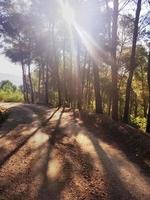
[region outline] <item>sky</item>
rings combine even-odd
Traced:
[[[21,85],[22,83],[22,75],[21,66],[17,65],[19,64],[14,64],[10,62],[8,58],[7,59],[4,55],[0,55],[0,81],[8,79],[14,83],[18,85]]]

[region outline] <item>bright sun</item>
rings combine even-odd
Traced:
[[[75,21],[75,16],[73,8],[66,2],[65,3],[61,3],[61,5],[62,15],[64,19],[69,25],[73,25]]]

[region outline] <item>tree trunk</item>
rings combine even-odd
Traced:
[[[86,68],[87,58],[87,53],[86,51],[84,59],[84,63],[82,73],[82,78],[81,85],[82,83],[81,92],[81,98],[85,97],[84,96],[84,92],[85,80],[85,74],[86,70],[85,66]],[[83,101],[82,100],[82,102],[83,102]]]
[[[34,103],[34,97],[33,86],[32,82],[31,73],[30,65],[28,65],[28,73],[30,85],[31,97],[31,102]]]
[[[78,38],[77,40],[77,66],[78,64],[77,68],[78,72],[77,70],[77,91],[78,89],[77,98],[77,106],[80,111],[82,108],[82,96],[81,98],[82,91],[82,87],[81,76],[81,72],[80,57],[80,42]]]
[[[143,104],[143,108],[144,108],[143,112],[145,119],[147,116],[147,104],[145,92],[145,85],[144,72],[143,66],[141,66],[141,77],[142,81],[141,79],[142,85],[142,92]]]
[[[94,81],[95,98],[96,109],[96,113],[102,114],[103,113],[102,104],[102,100],[100,92],[100,84],[99,75],[99,71],[97,66],[94,62],[93,64],[93,67]]]
[[[49,79],[48,74],[49,63],[47,60],[46,69],[46,74],[45,87],[45,102],[47,106],[49,103],[49,84],[48,77]]]
[[[118,119],[118,89],[117,85],[118,81],[118,70],[115,66],[115,70],[113,66],[112,73],[112,118],[117,121]]]
[[[53,63],[54,61],[53,65],[55,69],[54,72],[55,70],[55,75],[57,83],[58,97],[58,106],[61,106],[62,104],[61,88],[60,82],[59,71],[59,67],[57,59],[57,54],[56,49],[55,38],[54,27],[54,23],[52,26],[52,42],[54,53],[54,58]]]
[[[114,120],[118,120],[118,69],[116,61],[117,42],[117,37],[118,21],[118,0],[114,0],[114,4],[113,17],[112,34],[112,49],[111,53],[114,63],[114,65],[112,67],[112,83],[113,91],[112,95],[113,93],[112,100],[112,117]]]
[[[133,114],[132,113],[133,108],[134,104],[134,91],[132,89],[130,96],[130,100],[129,111],[129,115]]]
[[[135,93],[135,99],[134,112],[134,117],[135,119],[138,115],[137,110],[138,112],[137,108],[138,109],[137,96]]]
[[[136,51],[136,46],[138,35],[138,27],[139,19],[141,8],[141,1],[143,0],[138,0],[136,12],[136,16],[134,24],[134,31],[133,35],[132,50],[130,60],[130,67],[129,76],[127,81],[126,94],[125,104],[124,113],[123,121],[126,123],[130,122],[129,121],[129,106],[130,102],[131,88],[133,76],[134,70],[136,66],[136,57],[135,59]]]
[[[112,102],[112,97],[110,95],[109,99],[108,108],[108,114],[110,117],[111,112]]]
[[[89,103],[90,99],[89,101],[90,91],[90,77],[91,67],[91,63],[89,59],[87,72],[86,81],[86,90],[85,97],[86,105],[86,109],[90,108],[89,107]]]
[[[38,100],[40,103],[41,95],[41,68],[39,66],[39,71],[38,84]]]
[[[42,91],[41,100],[44,105],[46,102],[46,91],[45,93],[46,88],[45,85],[46,87],[45,82],[46,77],[45,74],[46,69],[45,71],[46,67],[44,63],[42,63],[42,70],[41,68],[42,72]]]
[[[24,65],[25,64],[21,63],[22,67],[22,73],[23,83],[23,87],[24,101],[27,103],[29,103],[29,100],[27,88],[26,76],[25,72]]]
[[[66,48],[66,42],[64,37],[63,51],[63,91],[64,95],[63,99],[63,103],[64,105],[67,101],[68,104],[68,96],[66,84],[66,52],[65,54]]]
[[[73,92],[74,94],[73,89],[73,59],[72,50],[72,46],[70,46],[70,72],[69,83],[70,81],[69,88],[69,95],[70,107],[73,107]]]
[[[148,65],[148,71],[147,76],[149,91],[149,108],[147,118],[147,123],[146,132],[150,133],[150,50],[149,52]]]

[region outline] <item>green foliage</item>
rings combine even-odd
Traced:
[[[18,90],[17,90],[14,92],[12,92],[0,90],[0,101],[7,102],[22,102],[23,100],[23,94]]]
[[[14,92],[18,89],[17,88],[14,84],[13,86],[13,83],[8,80],[5,80],[1,82],[0,85],[0,89],[6,91]]]
[[[129,116],[131,117],[130,121],[131,119],[130,123],[131,125],[137,128],[139,128],[144,131],[145,131],[146,125],[147,120],[146,119],[145,117],[141,117],[139,116],[135,118],[133,115]]]
[[[21,91],[19,90],[21,89],[16,89],[18,88],[9,81],[7,79],[6,81],[2,81],[0,84],[0,101],[7,102],[19,102],[23,101],[23,95]]]

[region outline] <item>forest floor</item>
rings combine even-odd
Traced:
[[[58,109],[32,105],[20,104],[0,104],[1,105],[10,109],[10,113],[8,118],[2,125],[0,129],[0,200],[106,200],[150,200],[150,177],[148,173],[146,174],[140,166],[124,152],[123,148],[106,133],[106,129],[101,126],[94,126],[74,114],[71,110],[62,108]]]

